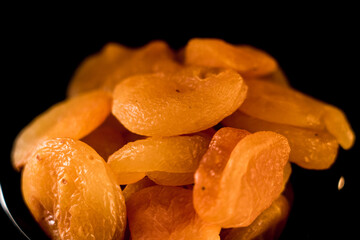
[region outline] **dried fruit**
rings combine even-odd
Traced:
[[[280,197],[273,202],[270,207],[263,211],[250,226],[246,227],[239,228],[227,229],[225,233],[221,235],[223,240],[243,240],[262,239],[271,240],[279,238],[286,221],[289,214],[290,208],[289,204],[287,200],[284,196],[280,195]]]
[[[48,140],[39,145],[31,157],[22,174],[22,190],[25,201],[31,212],[35,218],[48,235],[55,239],[122,239],[126,224],[126,211],[124,198],[120,188],[115,182],[105,162],[93,149],[81,141],[68,138],[57,138]]]
[[[273,131],[283,135],[287,138],[291,149],[289,160],[304,168],[311,169],[327,169],[333,164],[336,158],[338,150],[338,144],[335,138],[327,132],[323,130],[315,130],[291,126],[290,125],[274,123],[251,117],[239,111],[236,111],[230,116],[221,121],[224,126],[246,129],[251,132],[262,131]]]
[[[278,197],[283,188],[284,182],[284,168],[288,160],[290,149],[286,138],[279,134],[272,132],[259,132],[251,134],[243,130],[231,128],[221,128],[214,136],[209,146],[209,149],[203,157],[195,174],[194,199],[194,207],[201,218],[210,223],[218,224],[225,228],[247,226]]]
[[[205,223],[196,213],[193,207],[192,200],[192,191],[187,189],[176,187],[152,186],[141,190],[133,194],[127,201],[128,217],[131,235],[132,240],[145,239],[170,239],[175,240],[179,239],[198,240],[219,240],[220,226]]]
[[[117,85],[113,95],[114,99],[112,112],[126,128],[135,133],[148,136],[171,136],[192,133],[202,131],[215,125],[235,111],[245,99],[247,87],[240,75],[231,70],[217,70],[205,68],[194,68],[190,67],[176,72],[172,74],[157,74],[139,75],[128,78]]]
[[[240,106],[240,111],[250,116],[258,118],[266,121],[314,129],[324,129],[325,127],[322,121],[322,117],[325,111],[324,104],[304,94],[293,89],[269,82],[257,80],[246,81],[249,87],[247,97],[243,104]]]
[[[265,121],[290,125],[305,128],[317,130],[327,130],[333,135],[344,149],[348,149],[353,145],[355,138],[354,132],[353,131],[343,112],[335,107],[317,100],[293,89],[269,82],[257,80],[246,81],[249,88],[246,100],[244,102],[239,109],[242,112],[248,115]]]
[[[12,165],[18,170],[26,164],[28,158],[36,147],[36,145],[46,139],[57,137],[68,137],[76,139],[80,139],[88,134],[98,127],[106,118],[110,114],[111,106],[111,97],[106,93],[102,91],[93,91],[56,104],[33,120],[29,125],[24,128],[16,138],[12,152]]]
[[[209,141],[208,139],[200,136],[176,136],[174,137],[154,137],[129,143],[109,157],[108,164],[115,174],[117,179],[118,184],[127,184],[135,182],[139,180],[145,176],[145,173],[152,172],[181,173],[194,173],[203,154],[206,152]],[[151,179],[156,181],[156,178],[152,179],[150,176]],[[188,184],[186,181],[184,184]]]
[[[196,38],[189,41],[185,49],[185,63],[189,65],[212,67],[228,68],[236,70],[246,79],[247,77],[264,76],[274,73],[278,67],[276,61],[271,56],[264,52],[251,46],[245,45],[235,46],[225,42],[225,41],[218,39],[202,39]]]

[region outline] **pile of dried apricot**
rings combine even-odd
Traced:
[[[15,169],[22,172],[22,191],[25,202],[36,220],[51,239],[223,239],[227,240],[250,239],[276,239],[281,233],[290,210],[291,198],[286,192],[292,163],[308,169],[328,169],[336,159],[339,144],[344,150],[352,147],[355,137],[344,113],[336,107],[313,98],[291,88],[278,63],[269,54],[250,46],[232,45],[218,39],[191,39],[185,47],[176,53],[164,41],[154,41],[140,48],[135,49],[112,43],[105,46],[100,52],[85,59],[75,73],[69,85],[67,98],[40,115],[21,131],[15,141],[12,153],[12,162]]]

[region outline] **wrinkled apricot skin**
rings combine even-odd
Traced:
[[[219,188],[219,184],[221,177],[223,171],[230,156],[231,152],[238,142],[246,136],[250,134],[248,131],[239,129],[227,128],[221,128],[213,137],[210,143],[207,151],[201,160],[198,168],[195,173],[194,200],[195,208],[199,207],[204,208],[211,209],[214,205],[214,199],[218,199]]]
[[[337,140],[340,145],[345,149],[349,149],[353,144],[355,139],[355,135],[344,113],[336,107],[322,102],[293,89],[269,82],[257,80],[245,81],[249,87],[247,97],[243,104],[239,108],[240,111],[248,115],[265,121],[289,125],[316,130],[326,130],[332,134]]]
[[[55,239],[122,239],[126,225],[126,213],[125,202],[120,187],[116,184],[111,172],[105,162],[91,147],[80,141],[67,138],[54,138],[40,144],[29,160],[23,171],[22,178],[22,191],[24,199],[34,217],[48,235]]]
[[[280,197],[275,200],[270,207],[263,211],[259,216],[250,226],[241,228],[235,228],[227,230],[226,234],[222,235],[222,239],[227,240],[244,240],[259,239],[274,240],[279,238],[286,221],[289,214],[290,208],[288,201],[284,196],[280,195]]]
[[[293,89],[269,82],[257,80],[247,81],[248,89],[248,93],[246,99],[239,109],[242,112],[250,116],[258,118],[266,121],[313,129],[324,129],[325,127],[322,121],[322,117],[325,110],[322,103],[304,94]]]
[[[272,132],[259,132],[252,134],[247,133],[242,139],[238,139],[239,130],[243,135],[244,130],[229,128],[222,128],[215,134],[207,152],[203,157],[195,174],[194,199],[194,207],[201,218],[210,223],[218,224],[225,228],[247,226],[280,195],[284,185],[284,168],[288,160],[290,149],[286,138],[279,134]],[[226,147],[231,144],[222,145],[222,140],[234,142],[230,145],[236,145],[233,149]],[[210,184],[217,186],[215,189]],[[227,159],[222,156],[229,156]]]
[[[198,132],[209,128],[215,125],[235,111],[245,99],[247,87],[240,75],[232,70],[225,70],[189,67],[171,74],[159,74],[139,75],[128,78],[118,84],[114,91],[113,98],[114,98],[112,112],[126,128],[135,133],[148,136],[173,136]]]
[[[176,187],[152,186],[141,190],[133,194],[127,201],[128,217],[131,236],[132,240],[146,239],[153,240],[151,239],[194,240],[219,240],[220,226],[207,224],[197,216],[192,203],[192,191],[187,189]]]
[[[125,184],[132,183],[139,180],[149,172],[157,172],[153,176],[157,175],[163,180],[165,179],[161,176],[161,172],[174,173],[193,174],[195,171],[201,158],[206,151],[209,141],[208,139],[203,137],[194,135],[195,136],[156,137],[149,138],[129,143],[113,154],[109,157],[108,164],[115,174],[117,179],[118,184]],[[156,176],[154,179],[149,175],[150,178],[156,182]],[[189,183],[185,181],[184,185]],[[173,178],[169,178],[171,181]]]
[[[273,131],[283,135],[288,139],[291,150],[289,160],[306,169],[327,169],[335,162],[338,151],[338,144],[335,138],[327,132],[323,130],[315,130],[291,126],[290,125],[273,123],[251,117],[239,111],[236,111],[230,116],[226,118],[222,121],[222,124],[228,127],[232,127],[246,129],[252,132],[263,131]]]
[[[245,45],[235,46],[218,39],[202,39],[196,38],[189,41],[185,49],[185,63],[189,65],[212,67],[228,68],[236,70],[246,79],[247,77],[264,76],[274,73],[277,69],[277,63],[270,55],[260,50],[250,46]]]
[[[104,121],[111,111],[111,96],[105,92],[101,91],[93,91],[56,104],[36,118],[20,132],[15,141],[12,151],[12,165],[18,170],[26,164],[28,158],[38,143],[49,138],[60,137],[68,137],[76,139],[80,139],[88,134],[98,127]]]

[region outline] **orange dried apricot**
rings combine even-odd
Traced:
[[[269,82],[257,80],[252,80],[246,82],[249,87],[248,93],[246,99],[239,109],[244,113],[250,116],[258,118],[266,121],[319,130],[327,129],[333,135],[344,149],[348,149],[353,145],[355,138],[354,133],[344,113],[336,107],[322,102],[293,89]]]
[[[124,198],[121,191],[104,160],[90,147],[81,141],[68,138],[55,138],[41,143],[31,157],[22,174],[22,190],[24,199],[32,214],[48,235],[55,239],[122,239],[126,224],[126,210]]]
[[[129,143],[110,156],[108,160],[108,164],[115,174],[117,179],[118,184],[128,184],[139,180],[145,176],[145,173],[156,171],[174,173],[194,173],[203,154],[206,152],[209,141],[208,139],[200,136],[175,136],[173,137],[154,137]]]
[[[92,91],[64,101],[56,104],[33,120],[30,124],[25,127],[16,138],[12,152],[12,165],[18,170],[26,164],[28,158],[38,143],[46,139],[57,137],[70,137],[75,139],[79,139],[87,135],[99,126],[111,112],[111,96],[102,91]]]
[[[122,45],[114,43],[107,43],[100,52],[90,56],[86,58],[76,70],[73,77],[70,82],[68,87],[67,94],[69,97],[73,97],[82,93],[89,91],[95,90],[101,88],[107,78],[111,77],[115,70],[129,58],[133,51],[133,50],[126,47]]]
[[[243,130],[232,128],[221,128],[214,136],[209,146],[209,149],[203,157],[195,174],[194,199],[194,207],[201,218],[210,223],[218,224],[225,228],[247,226],[252,223],[257,216],[270,205],[280,194],[283,188],[284,182],[284,168],[288,160],[290,148],[285,137],[279,134],[268,131],[258,132],[251,134]]]
[[[224,119],[221,123],[225,126],[246,129],[251,132],[262,131],[273,131],[283,135],[287,138],[291,149],[289,160],[306,169],[327,169],[333,164],[336,158],[338,150],[338,144],[335,138],[327,132],[323,130],[315,130],[291,126],[289,125],[270,122],[251,117],[239,111],[236,111],[230,116]]]
[[[263,211],[255,220],[250,226],[238,228],[228,229],[224,235],[222,233],[222,239],[227,240],[242,240],[263,239],[267,239],[267,240],[279,238],[286,221],[289,214],[290,208],[288,201],[284,196],[280,195],[280,197],[273,202],[270,207]]]
[[[171,136],[192,133],[202,131],[215,125],[235,111],[245,99],[247,87],[240,75],[232,70],[223,70],[193,67],[189,67],[171,74],[165,74],[161,73],[144,75],[139,75],[128,78],[117,85],[112,98],[114,98],[112,112],[126,128],[135,133],[148,136]]]
[[[205,223],[196,213],[193,207],[192,200],[192,191],[190,190],[178,187],[152,186],[141,190],[133,194],[127,201],[128,217],[129,224],[132,240],[147,239],[169,239],[176,240],[180,239],[197,240],[219,240],[220,226]]]
[[[110,114],[104,122],[96,129],[88,135],[80,140],[84,142],[89,145],[107,162],[108,157],[123,146],[126,143],[125,136],[123,136],[124,128],[116,118],[111,114]]]
[[[277,61],[268,54],[251,46],[245,45],[235,46],[219,39],[204,39],[194,38],[189,41],[185,49],[185,63],[189,65],[212,67],[230,68],[239,72],[244,78],[258,76],[264,76],[275,72],[277,68]]]
[[[350,149],[353,145],[355,141],[355,134],[350,125],[350,124],[347,119],[345,114],[342,110],[330,105],[326,105],[325,108],[326,108],[324,117],[324,121],[327,131],[333,135],[337,140],[343,149]]]
[[[324,104],[300,92],[290,88],[281,86],[270,82],[257,80],[252,80],[246,82],[249,87],[247,97],[243,104],[240,107],[240,111],[250,116],[258,118],[266,121],[314,129],[324,129],[324,125],[322,121],[322,117],[325,111]]]

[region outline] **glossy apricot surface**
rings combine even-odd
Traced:
[[[24,199],[34,217],[49,236],[55,239],[122,239],[126,224],[126,213],[125,202],[120,187],[116,184],[111,172],[103,159],[90,147],[81,141],[68,138],[55,138],[43,142],[32,155],[22,174],[22,191]]]
[[[192,191],[190,190],[178,187],[153,186],[141,190],[133,194],[127,201],[128,216],[131,235],[131,240],[146,239],[152,239],[193,240],[219,240],[220,226],[205,223],[196,213],[193,207],[192,198]]]

